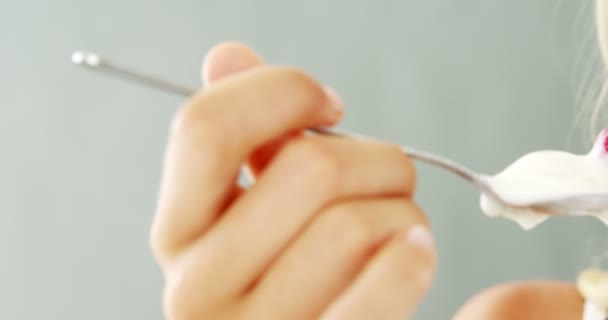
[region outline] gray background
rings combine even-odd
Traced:
[[[588,1],[470,0],[378,1],[184,0],[162,1],[0,0],[0,199],[0,319],[160,319],[161,276],[147,249],[147,233],[155,201],[161,158],[170,119],[181,99],[87,72],[70,65],[69,56],[74,49],[92,49],[122,62],[190,84],[197,84],[201,57],[209,47],[223,40],[242,40],[257,48],[269,61],[300,65],[343,94],[348,109],[344,127],[389,140],[443,153],[485,172],[494,173],[522,154],[537,149],[555,148],[584,151],[576,132],[571,136],[575,105],[588,104],[593,95],[585,95],[595,84],[589,80],[597,73]],[[573,279],[580,265],[584,239],[593,234],[605,234],[606,228],[592,219],[553,219],[528,234],[509,221],[487,219],[478,209],[476,191],[448,174],[420,165],[420,189],[417,197],[431,219],[441,253],[441,264],[436,284],[421,309],[418,319],[446,319],[472,294],[495,283],[518,279],[543,278]]]

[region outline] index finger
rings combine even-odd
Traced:
[[[217,45],[210,50],[205,59],[202,70],[202,79],[204,84],[208,86],[228,77],[253,68],[266,64],[262,57],[249,47],[243,44],[236,42],[228,42]],[[271,161],[282,146],[291,139],[301,135],[301,132],[294,132],[278,138],[262,146],[256,150],[247,163],[246,169],[248,174],[252,174],[254,179],[258,176]],[[335,96],[334,92],[326,92]],[[332,97],[336,100],[340,98]]]
[[[198,94],[180,110],[174,121],[168,144],[157,211],[151,234],[152,246],[159,259],[169,258],[189,243],[203,234],[219,211],[225,206],[225,200],[233,188],[239,168],[252,152],[265,143],[290,132],[310,127],[331,125],[338,121],[342,114],[342,107],[329,97],[316,81],[300,70],[283,67],[260,66],[221,81],[205,91]]]

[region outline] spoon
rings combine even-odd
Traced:
[[[608,193],[579,194],[574,196],[556,198],[549,201],[534,203],[518,204],[508,201],[498,193],[492,185],[494,177],[479,173],[467,167],[442,156],[425,151],[401,146],[401,150],[411,158],[446,170],[462,178],[472,184],[481,192],[491,199],[504,207],[516,210],[531,210],[539,213],[557,215],[567,215],[571,212],[583,208],[587,210],[588,203],[593,203],[593,210],[608,208]],[[186,97],[193,95],[198,89],[173,83],[117,64],[103,58],[97,54],[78,51],[72,55],[72,63],[83,66],[93,70],[104,71],[116,76],[124,78],[152,87]],[[336,136],[346,138],[372,140],[379,141],[376,139],[341,129],[317,127],[308,129],[307,131],[322,135]],[[250,176],[249,181],[253,180]]]

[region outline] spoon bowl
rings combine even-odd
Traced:
[[[589,213],[587,212],[600,213],[607,210],[608,206],[608,193],[590,193],[588,194],[581,194],[569,196],[565,196],[561,198],[557,198],[551,201],[533,203],[529,205],[532,207],[537,207],[545,209],[552,212],[564,212],[570,215],[575,215],[579,212]]]

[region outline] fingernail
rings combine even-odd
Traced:
[[[333,88],[326,86],[324,88],[327,95],[330,100],[330,103],[333,108],[340,113],[344,111],[344,107],[342,98],[340,96]]]
[[[428,228],[422,225],[418,225],[411,228],[408,232],[406,236],[406,241],[411,244],[419,247],[426,250],[430,250],[434,248],[434,241],[432,236]]]

